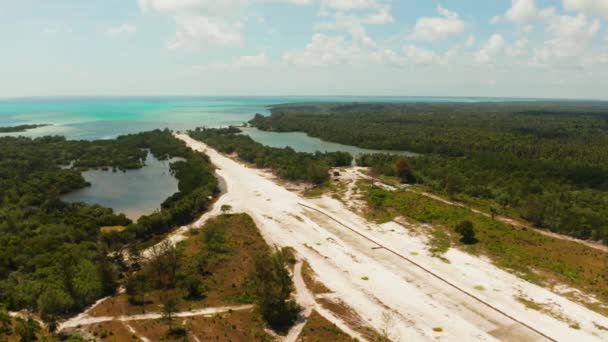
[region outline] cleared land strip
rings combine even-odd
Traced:
[[[280,185],[265,172],[247,167],[182,134],[178,136],[194,149],[207,154],[218,168],[216,172],[227,181],[227,193],[218,200],[216,206],[227,204],[232,206],[234,211],[247,213],[254,219],[267,243],[284,247],[293,247],[307,262],[322,282],[348,307],[361,316],[362,320],[378,331],[386,330],[394,340],[435,340],[440,339],[488,341],[497,340],[547,340],[547,338],[516,322],[521,321],[552,336],[551,340],[602,340],[606,335],[593,324],[606,324],[607,319],[545,289],[522,280],[484,260],[453,249],[446,255],[452,262],[447,264],[425,253],[426,244],[419,238],[407,235],[403,227],[383,228],[369,223],[337,201],[330,198],[315,200],[306,199]],[[432,276],[418,267],[404,267],[405,261],[389,251],[371,250],[378,245],[338,225],[324,215],[302,207],[300,203],[320,207],[349,225],[396,251],[412,253],[418,251],[416,261],[457,286],[469,290],[484,285],[478,297],[512,316],[517,317],[515,321]],[[536,301],[557,303],[561,310],[576,318],[580,325],[579,329],[571,329],[567,323],[527,308],[514,298],[521,292]]]
[[[149,313],[147,314],[142,314],[126,316],[119,316],[115,317],[111,316],[93,317],[80,317],[77,319],[70,320],[63,323],[59,326],[59,331],[70,328],[75,328],[80,326],[96,324],[113,321],[118,321],[123,322],[145,320],[151,320],[160,319],[164,317],[162,313]],[[234,311],[249,310],[253,308],[253,305],[242,305],[238,306],[227,306],[223,307],[207,308],[196,310],[180,312],[173,314],[173,317],[180,318],[199,316],[213,315],[223,313]]]
[[[423,271],[469,297],[504,316],[525,327],[548,340],[557,342],[558,341],[540,331],[490,304],[469,292],[457,286],[446,279],[438,275],[432,271],[419,264],[407,257],[378,242],[341,222],[337,219],[321,210],[302,203],[298,203],[302,206],[306,208],[317,212],[327,217],[340,225],[374,244],[419,268]]]

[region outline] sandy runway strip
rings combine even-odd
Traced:
[[[409,234],[405,228],[395,223],[380,225],[371,224],[346,208],[339,202],[331,198],[305,199],[274,182],[261,171],[249,168],[222,155],[184,134],[176,134],[178,138],[184,141],[193,149],[207,154],[218,168],[217,173],[226,181],[227,191],[218,201],[216,208],[224,204],[232,205],[234,212],[246,212],[254,218],[263,236],[270,244],[293,247],[301,257],[307,261],[323,283],[345,304],[358,313],[364,321],[379,331],[385,331],[394,341],[427,340],[476,341],[542,341],[546,340],[569,341],[608,340],[608,333],[600,328],[608,326],[608,319],[580,305],[540,287],[524,281],[497,268],[487,261],[453,249],[445,255],[450,264],[428,255],[423,239]],[[521,297],[551,306],[550,314],[529,309],[516,298]],[[404,257],[424,266],[424,270],[407,261]]]

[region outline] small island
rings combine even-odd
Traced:
[[[50,126],[50,124],[28,124],[26,125],[21,125],[9,127],[0,127],[0,133],[13,133],[24,132],[28,130],[43,127]]]

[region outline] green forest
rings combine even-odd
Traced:
[[[52,323],[62,316],[76,312],[100,298],[115,292],[120,276],[118,258],[109,257],[124,247],[166,232],[171,228],[191,221],[209,206],[212,196],[218,191],[213,167],[206,156],[193,152],[167,130],[157,130],[133,135],[123,136],[113,140],[89,141],[70,141],[62,137],[47,137],[32,139],[21,137],[0,137],[0,305],[10,310],[27,309],[39,313],[44,320]],[[162,203],[162,210],[140,218],[135,224],[122,215],[117,215],[110,209],[82,203],[64,203],[59,196],[88,185],[80,173],[87,168],[100,168],[123,170],[143,167],[148,152],[162,160],[180,156],[183,160],[171,164],[171,170],[178,180],[179,191]],[[123,232],[100,233],[100,226],[127,226]]]
[[[249,123],[260,129],[283,132],[300,131],[325,140],[367,148],[418,152],[419,156],[406,158],[408,172],[412,174],[403,180],[423,184],[435,192],[459,199],[489,203],[497,210],[507,214],[513,212],[539,227],[583,239],[608,241],[608,131],[608,105],[598,102],[513,102],[465,104],[461,103],[355,104],[304,104],[275,106],[268,118],[259,114]],[[372,166],[384,174],[394,175],[393,163],[403,157],[365,156],[359,159],[364,166]]]
[[[48,124],[26,124],[28,125],[23,125],[4,127],[0,127],[0,133],[11,133],[24,132],[30,129],[33,129],[42,127],[49,126]]]
[[[329,179],[329,168],[334,167],[347,166],[351,165],[352,157],[349,153],[344,152],[308,153],[297,152],[290,147],[282,148],[269,147],[256,142],[248,136],[239,134],[241,131],[237,128],[232,127],[223,129],[214,129],[198,128],[190,133],[191,137],[204,142],[221,152],[229,154],[236,153],[241,160],[261,168],[271,168],[280,177],[288,180],[313,182],[320,185]]]

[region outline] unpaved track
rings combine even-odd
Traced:
[[[65,329],[74,328],[81,326],[90,325],[113,321],[127,322],[131,321],[150,320],[154,320],[163,318],[163,313],[146,313],[148,314],[143,314],[123,316],[102,316],[96,317],[88,316],[84,316],[64,322],[60,325],[58,331],[61,331]],[[249,310],[254,307],[251,305],[241,305],[239,306],[231,306],[207,308],[196,310],[180,312],[174,314],[174,317],[179,318],[214,315],[234,311]]]
[[[496,340],[519,341],[538,341],[547,340],[542,334],[559,341],[608,340],[608,336],[593,323],[608,327],[608,319],[577,304],[496,268],[488,262],[452,249],[445,255],[452,263],[448,264],[426,255],[424,241],[408,235],[403,228],[394,223],[389,227],[370,224],[332,199],[307,200],[280,186],[260,171],[248,168],[224,156],[183,134],[176,135],[194,149],[208,154],[218,168],[217,173],[226,181],[228,192],[218,200],[217,207],[225,203],[233,206],[235,212],[245,212],[254,218],[264,238],[272,244],[292,247],[308,262],[324,284],[375,329],[388,332],[392,339],[401,341],[416,340],[489,341]],[[527,309],[515,299],[515,295],[524,295],[538,302],[547,303],[576,320],[581,329],[571,329],[568,323],[539,312]],[[354,230],[399,253],[417,252],[417,261],[452,285],[449,285],[385,249],[373,249],[379,246],[330,219],[326,215],[330,215]],[[484,285],[476,296],[497,309],[492,309],[453,287],[469,292],[475,291],[476,285]],[[303,204],[316,210],[306,209]]]

